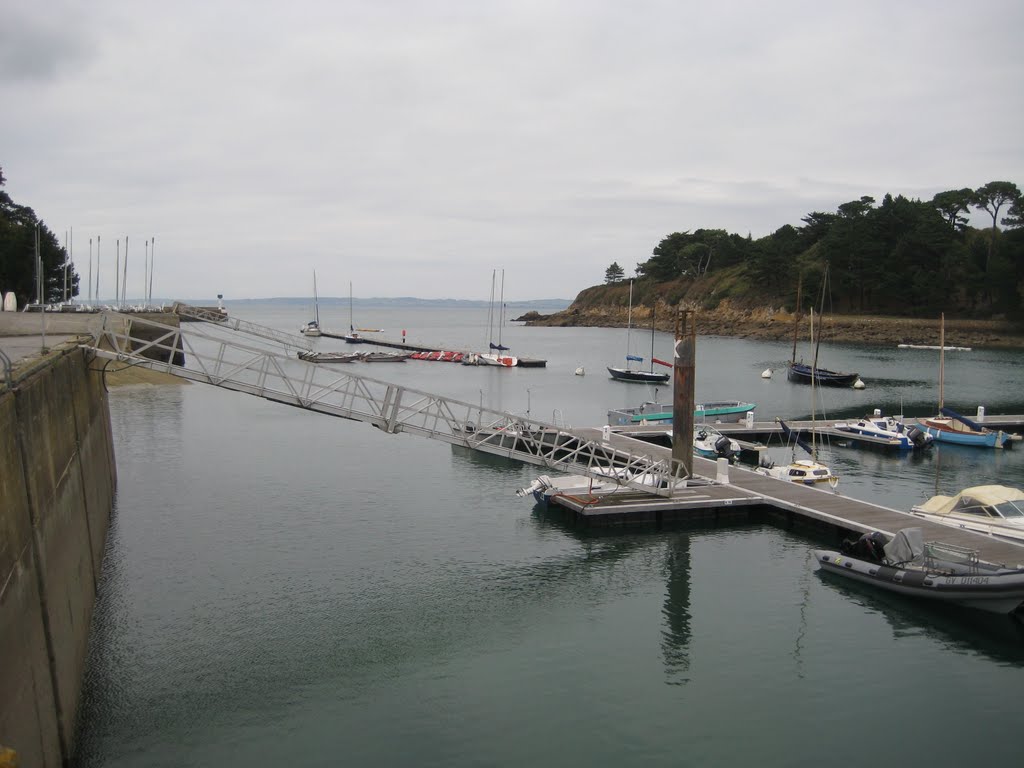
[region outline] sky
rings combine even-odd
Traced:
[[[937,192],[1005,180],[1023,187],[1024,5],[1020,0],[803,2],[652,0],[302,0],[280,1],[8,0],[0,8],[0,163],[13,201],[31,207],[63,244],[67,239],[83,279],[93,263],[103,285],[113,285],[117,241],[128,255],[127,296],[143,296],[147,254],[153,262],[153,296],[170,298],[311,296],[314,269],[320,296],[386,297],[488,299],[494,270],[505,270],[505,300],[573,298],[617,262],[629,275],[669,233],[715,227],[757,238],[864,195],[929,199]]]

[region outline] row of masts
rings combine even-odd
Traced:
[[[113,306],[122,307],[127,303],[129,238],[125,235],[123,262],[121,252],[121,238],[116,238],[115,272]],[[101,280],[101,235],[96,235],[95,240],[95,282],[93,265],[94,261],[93,238],[89,237],[89,254],[86,302],[90,306],[99,301]],[[75,301],[73,280],[74,274],[73,227],[65,232],[64,243],[65,259],[63,269],[62,303],[68,304]],[[147,307],[153,304],[153,280],[155,260],[155,236],[144,240],[143,285],[142,298]],[[46,303],[45,281],[40,248],[40,233],[37,225],[35,242],[36,262],[36,302],[41,306]],[[82,299],[81,287],[77,298]]]

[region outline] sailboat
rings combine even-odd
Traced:
[[[784,421],[777,419],[785,439],[802,449],[812,457],[798,460],[794,457],[788,465],[776,465],[770,461],[759,466],[755,471],[773,478],[809,485],[827,482],[833,489],[837,486],[839,479],[828,466],[818,461],[816,435],[814,428],[816,420],[816,403],[815,386],[817,377],[811,379],[811,444],[806,443],[799,435],[791,431]],[[810,314],[811,333],[813,338],[814,312],[812,307]],[[814,359],[814,368],[817,368],[817,350]]]
[[[643,363],[644,358],[631,354],[630,345],[633,283],[631,279],[629,290],[629,305],[627,321],[626,366],[622,368],[614,367],[607,367],[608,372],[613,379],[621,381],[645,383],[666,383],[669,378],[669,373],[657,373],[653,372],[655,331],[653,312],[652,314],[650,371],[630,367],[630,362]]]
[[[502,269],[498,310],[495,313],[494,300],[494,293],[496,272],[492,272],[492,279],[491,300],[489,316],[489,328],[490,332],[489,347],[490,351],[477,356],[478,364],[502,367],[514,367],[519,363],[516,357],[501,353],[510,351],[508,347],[502,345],[502,330],[504,322],[504,303],[503,299],[504,279],[504,271]],[[497,344],[493,340],[493,329],[496,319],[496,313],[498,329]]]
[[[979,447],[1002,448],[1014,437],[1000,430],[992,431],[944,406],[944,313],[940,318],[940,337],[939,392],[939,414],[933,417],[919,418],[918,423],[924,431],[932,436],[935,441]]]
[[[790,382],[809,384],[815,383],[828,386],[843,387],[853,386],[859,379],[859,373],[839,372],[823,368],[817,367],[818,348],[820,344],[821,332],[814,347],[815,364],[811,365],[796,361],[797,331],[799,321],[801,282],[798,280],[797,303],[794,320],[793,345],[791,360],[788,366],[787,377]],[[829,267],[826,263],[822,284],[819,313],[823,313],[828,287]]]
[[[321,330],[319,324],[318,299],[316,281],[316,274],[314,269],[313,276],[314,310],[314,319],[305,324],[300,330],[301,334],[311,337],[317,337],[321,336]]]

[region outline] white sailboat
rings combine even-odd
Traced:
[[[310,337],[317,337],[321,336],[321,331],[319,323],[318,302],[316,279],[316,274],[314,269],[313,276],[314,312],[314,319],[305,324],[300,330],[300,334]]]
[[[818,461],[817,448],[817,441],[814,425],[816,421],[816,377],[811,378],[811,444],[809,445],[796,434],[790,431],[788,427],[781,419],[777,419],[788,443],[791,440],[810,455],[810,459],[796,459],[795,454],[789,464],[777,465],[770,462],[761,465],[754,471],[774,478],[809,485],[827,482],[833,489],[837,486],[839,479],[828,466]],[[814,312],[813,307],[810,312],[810,323],[812,339],[814,328],[813,322]],[[818,349],[815,344],[813,367],[817,370]]]
[[[502,329],[504,322],[504,303],[503,299],[504,279],[504,270],[502,270],[498,311],[495,313],[494,300],[494,293],[496,272],[492,272],[491,306],[489,317],[489,352],[478,355],[479,364],[502,367],[515,367],[518,363],[517,357],[502,353],[510,351],[508,347],[502,345]],[[496,313],[498,317],[497,322],[498,327],[497,344],[493,340],[493,329]]]

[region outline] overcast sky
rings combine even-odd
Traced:
[[[321,296],[378,296],[487,299],[493,269],[505,269],[505,299],[567,298],[600,281],[613,260],[631,273],[667,233],[714,227],[757,237],[864,195],[900,194],[929,200],[936,192],[1008,179],[1023,187],[1024,4],[1020,0],[839,2],[732,2],[565,0],[283,1],[7,0],[0,8],[0,161],[12,199],[33,208],[60,240],[72,229],[74,258],[83,277],[88,272],[89,238],[102,238],[101,285],[112,285],[116,238],[129,239],[128,296],[142,295],[144,242],[154,237],[154,296],[171,298],[309,296],[315,268]]]

